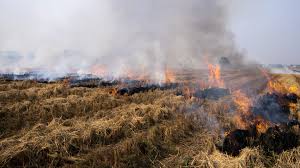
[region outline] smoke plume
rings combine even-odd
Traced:
[[[111,76],[118,77],[129,70],[138,73],[149,73],[153,79],[160,80],[166,68],[200,68],[205,61],[214,61],[217,57],[228,56],[237,56],[232,35],[226,28],[227,19],[226,4],[221,0],[150,0],[146,1],[134,0],[55,0],[40,1],[36,0],[21,1],[13,0],[0,0],[0,9],[0,73],[9,71],[16,72],[27,68],[34,69],[43,69],[54,74],[63,74],[72,72],[83,73],[90,73],[94,67],[104,67],[104,71]]]

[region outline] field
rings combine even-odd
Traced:
[[[267,155],[260,147],[243,149],[239,155],[235,157],[222,153],[218,148],[227,132],[237,127],[234,118],[236,106],[231,95],[222,98],[218,100],[206,100],[176,94],[176,89],[166,90],[156,90],[134,94],[129,96],[110,93],[114,86],[92,88],[82,87],[71,87],[63,82],[47,83],[38,83],[34,81],[9,81],[1,80],[0,89],[0,167],[133,167],[298,167],[300,163],[300,147],[288,150],[278,154]],[[242,88],[247,95],[264,92],[266,87],[266,81],[260,73],[247,71],[239,72],[226,72],[223,76],[225,84],[230,86],[232,92]],[[278,75],[272,75],[273,79],[289,87],[293,85],[300,89],[300,76],[294,75]],[[178,80],[196,80],[200,73],[189,72],[176,75]],[[297,89],[296,94],[300,95]]]

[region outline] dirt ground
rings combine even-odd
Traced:
[[[298,167],[300,163],[300,147],[289,150],[279,154],[267,155],[259,148],[244,148],[239,156],[235,157],[224,154],[217,149],[216,145],[221,143],[225,133],[235,127],[233,117],[235,107],[230,95],[218,100],[204,100],[193,98],[187,98],[183,96],[177,96],[175,90],[167,90],[163,91],[157,90],[126,96],[110,94],[111,87],[88,88],[80,87],[72,88],[62,82],[47,84],[39,83],[32,81],[2,81],[0,83],[0,167]],[[225,77],[230,81],[233,88],[239,88],[247,85],[261,88],[255,85],[259,79],[244,79],[244,74],[237,74],[233,76]],[[300,76],[294,75],[274,75],[275,79],[288,86],[300,84]],[[239,81],[233,82],[231,78],[235,78]],[[296,94],[300,95],[298,89]]]

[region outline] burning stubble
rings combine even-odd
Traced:
[[[220,151],[237,157],[245,147],[261,147],[265,152],[270,151],[279,154],[284,151],[299,146],[299,83],[298,78],[294,76],[295,83],[288,86],[276,79],[275,75],[254,66],[240,65],[242,60],[239,53],[235,48],[231,33],[226,28],[226,6],[223,1],[211,0],[190,0],[183,2],[179,0],[153,1],[142,2],[138,0],[110,1],[106,0],[99,2],[90,0],[84,3],[77,0],[63,0],[58,4],[54,1],[41,3],[33,0],[27,4],[26,9],[20,9],[24,15],[24,21],[4,21],[3,23],[25,24],[24,30],[4,31],[11,24],[5,24],[0,31],[3,35],[1,45],[0,97],[1,108],[0,137],[2,145],[0,159],[0,165],[14,167],[21,164],[30,166],[40,164],[57,166],[71,164],[79,166],[83,164],[122,167],[134,165],[138,167],[148,167],[159,164],[169,157],[182,155],[181,141],[184,147],[192,146],[198,148],[189,154],[199,150],[206,158],[193,159],[202,162]],[[30,73],[12,74],[3,72],[29,71]],[[15,2],[2,1],[3,5],[10,6]],[[4,15],[17,14],[12,11],[4,11]],[[11,31],[17,34],[13,37]]]

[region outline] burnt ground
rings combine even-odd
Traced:
[[[221,144],[224,139],[224,133],[236,129],[233,118],[235,106],[229,94],[217,100],[182,96],[177,94],[177,89],[159,90],[155,89],[130,95],[122,95],[110,93],[114,86],[90,87],[72,87],[62,82],[50,83],[38,83],[34,81],[6,81],[2,80],[0,86],[0,167],[118,167],[187,167],[191,166],[204,167],[297,167],[300,163],[300,147],[296,147],[283,151],[266,155],[264,149],[258,146],[243,148],[237,156],[227,155],[216,148],[217,144]],[[232,90],[241,88],[250,94],[263,92],[265,84],[257,73],[248,71],[232,72],[228,71],[223,77],[226,83],[231,86]],[[294,75],[274,75],[275,78],[288,84],[293,83],[299,85],[299,77]],[[182,80],[188,76],[193,81],[201,74],[193,72],[178,74],[177,79]]]

